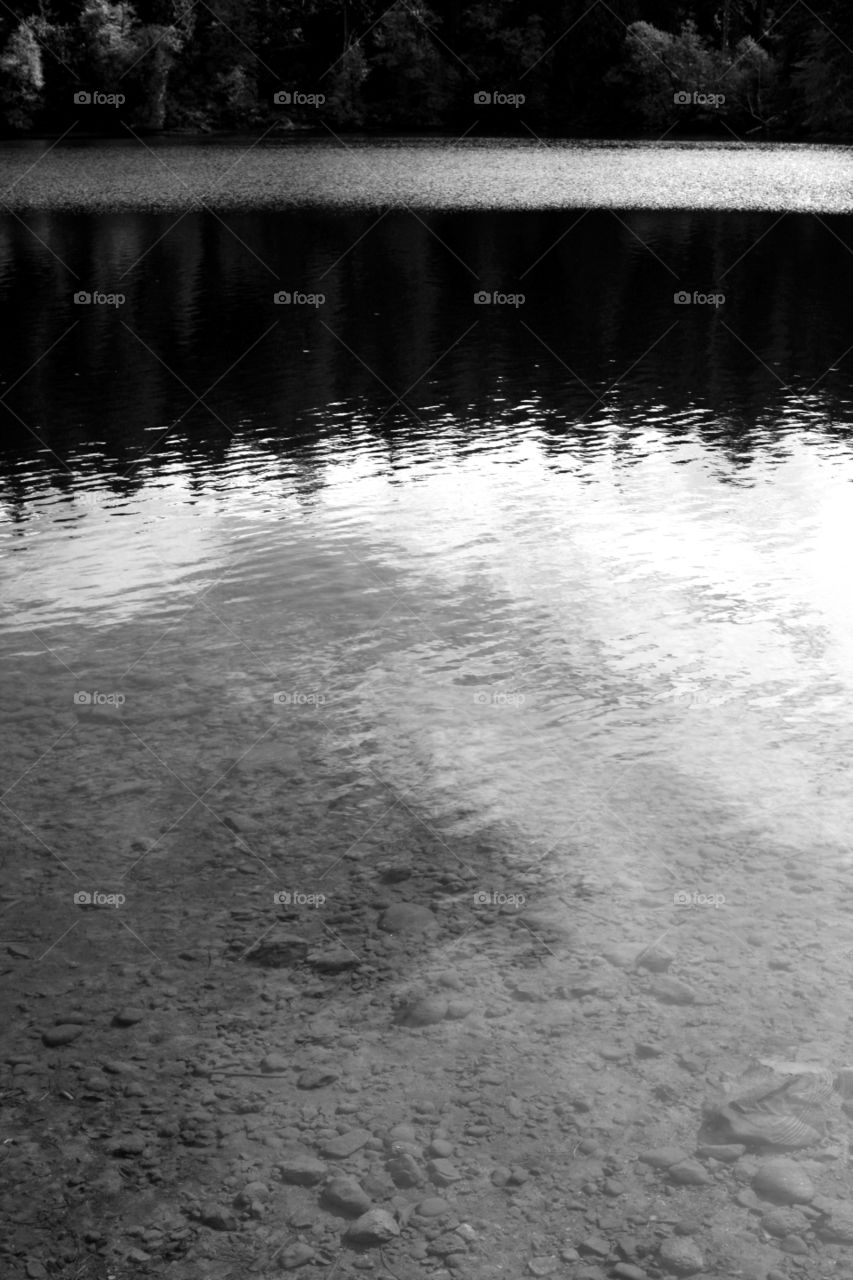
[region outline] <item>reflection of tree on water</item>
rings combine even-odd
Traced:
[[[666,439],[698,438],[741,467],[757,452],[778,449],[779,432],[794,426],[846,436],[845,403],[850,397],[849,322],[843,288],[827,290],[824,281],[850,278],[849,229],[842,218],[745,213],[565,212],[390,215],[373,227],[374,215],[243,214],[228,217],[229,230],[213,217],[189,215],[166,235],[170,217],[135,214],[89,217],[52,214],[38,225],[54,252],[83,281],[126,293],[124,307],[77,307],[70,301],[76,282],[15,222],[8,231],[8,299],[17,316],[7,346],[6,464],[53,476],[60,487],[106,471],[124,493],[168,467],[224,471],[253,452],[298,462],[308,493],[317,491],[340,440],[362,437],[392,469],[406,453],[441,435],[462,451],[500,432],[535,431],[550,454],[630,453],[638,432],[652,422]],[[273,306],[275,280],[326,294],[323,307]],[[520,306],[474,306],[477,286],[525,296]],[[674,305],[677,291],[725,295],[724,305]]]

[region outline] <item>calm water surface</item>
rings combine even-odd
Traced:
[[[268,211],[240,214],[47,212],[3,220],[0,286],[9,335],[2,352],[2,695],[17,724],[42,716],[44,753],[30,740],[16,761],[47,777],[62,768],[50,745],[72,721],[75,690],[123,691],[127,711],[189,700],[197,710],[173,728],[205,755],[247,749],[270,729],[324,760],[303,813],[335,805],[353,837],[398,800],[444,835],[505,827],[524,858],[561,847],[608,868],[660,872],[690,850],[749,836],[816,858],[846,857],[853,809],[848,773],[853,737],[853,360],[851,223],[841,215],[564,209],[560,211]],[[37,828],[38,797],[23,784],[6,803]],[[77,290],[124,294],[121,306],[75,304]],[[322,303],[275,303],[277,291],[323,296]],[[515,301],[476,302],[480,290]]]

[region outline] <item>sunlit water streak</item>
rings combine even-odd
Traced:
[[[401,202],[416,209],[533,209],[556,208],[795,210],[822,213],[850,211],[853,170],[850,147],[813,143],[744,143],[737,141],[622,141],[467,138],[348,138],[266,139],[259,145],[256,137],[200,142],[173,138],[153,139],[143,147],[131,140],[93,143],[71,139],[60,145],[40,140],[5,144],[0,152],[9,181],[8,202],[18,209],[186,210],[190,193],[210,208],[385,207]]]
[[[785,437],[785,458],[721,480],[720,460],[683,425],[676,448],[652,424],[638,425],[629,457],[621,461],[603,448],[580,463],[553,465],[541,450],[541,426],[531,403],[528,428],[461,455],[439,434],[395,468],[355,437],[350,449],[326,449],[323,488],[300,503],[293,467],[245,442],[206,473],[173,465],[134,496],[121,500],[92,486],[69,500],[35,493],[23,522],[6,533],[4,657],[43,654],[37,634],[73,663],[91,647],[108,654],[113,634],[145,651],[163,627],[176,627],[181,647],[170,647],[158,670],[166,682],[203,659],[233,692],[265,669],[271,685],[324,693],[318,715],[331,750],[451,834],[497,822],[521,834],[520,857],[567,843],[612,867],[664,868],[680,842],[714,838],[709,812],[724,812],[785,845],[846,844],[853,803],[845,775],[853,722],[853,588],[845,550],[853,543],[852,462],[793,429]]]

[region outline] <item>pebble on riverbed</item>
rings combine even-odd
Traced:
[[[667,1169],[673,1166],[681,1164],[689,1160],[689,1154],[686,1150],[676,1147],[663,1147],[643,1151],[637,1157],[638,1161],[658,1169]]]
[[[290,1071],[292,1063],[285,1055],[274,1053],[269,1053],[260,1061],[260,1068],[263,1073],[268,1074],[277,1074]]]
[[[361,1217],[371,1209],[371,1198],[354,1178],[349,1176],[338,1176],[333,1178],[323,1187],[322,1200],[327,1206],[341,1213],[355,1217]]]
[[[710,1184],[712,1180],[708,1174],[696,1160],[689,1159],[673,1165],[668,1168],[667,1173],[669,1180],[677,1185],[705,1186]]]
[[[734,1163],[746,1153],[746,1147],[741,1144],[705,1144],[698,1148],[696,1154],[703,1159],[714,1159],[726,1163]]]
[[[202,1224],[213,1230],[227,1232],[236,1230],[238,1226],[238,1221],[234,1213],[228,1208],[215,1202],[208,1202],[200,1209],[199,1218]]]
[[[394,1021],[402,1026],[413,1027],[423,1027],[437,1024],[445,1020],[448,1014],[449,1002],[443,997],[439,995],[427,995],[413,1000],[402,1005],[395,1015]]]
[[[366,1145],[371,1140],[372,1135],[367,1129],[353,1128],[344,1133],[337,1136],[324,1143],[321,1149],[323,1155],[335,1159],[345,1159]]]
[[[426,1218],[432,1218],[439,1217],[448,1212],[450,1207],[448,1203],[439,1197],[429,1197],[417,1203],[415,1212],[421,1217]]]
[[[131,1026],[143,1020],[145,1016],[144,1010],[136,1007],[126,1007],[115,1014],[113,1021],[115,1025],[122,1026]]]
[[[691,1239],[683,1237],[673,1237],[666,1240],[661,1244],[658,1257],[664,1271],[682,1277],[693,1275],[704,1270],[705,1262],[702,1252]]]
[[[792,1206],[780,1207],[765,1212],[761,1219],[761,1228],[770,1235],[781,1239],[792,1234],[799,1234],[808,1229],[809,1221],[800,1210]]]
[[[143,1133],[133,1133],[116,1137],[110,1140],[107,1145],[107,1152],[113,1156],[138,1156],[144,1153],[146,1145],[146,1139]]]
[[[675,955],[665,947],[659,946],[652,946],[639,954],[635,962],[637,967],[646,969],[655,973],[662,973],[666,971],[675,959]]]
[[[460,1180],[463,1176],[449,1159],[438,1158],[429,1161],[428,1167],[431,1179],[436,1185],[446,1186]]]
[[[358,968],[361,962],[358,956],[348,948],[314,950],[307,954],[306,961],[311,967],[322,973],[337,973],[352,969]]]
[[[84,1027],[79,1024],[60,1024],[44,1031],[42,1035],[42,1042],[49,1047],[57,1047],[70,1043],[82,1034]]]
[[[400,902],[387,907],[382,913],[379,920],[379,928],[387,932],[405,934],[415,934],[438,929],[438,920],[429,908],[414,903]]]
[[[753,1190],[763,1198],[779,1204],[809,1203],[815,1197],[815,1189],[811,1180],[804,1170],[794,1161],[784,1156],[766,1161],[757,1171],[752,1181]]]
[[[326,1176],[326,1166],[324,1162],[306,1153],[295,1152],[285,1154],[278,1163],[278,1172],[283,1182],[293,1185],[311,1186],[321,1181]]]
[[[316,1251],[305,1242],[297,1241],[285,1249],[279,1258],[279,1264],[283,1270],[294,1270],[316,1258]]]
[[[675,1005],[690,1005],[696,1003],[697,997],[695,992],[688,984],[664,974],[653,979],[649,985],[650,993],[662,1002]]]
[[[372,1209],[361,1216],[345,1231],[345,1239],[352,1244],[371,1245],[382,1244],[400,1235],[400,1229],[394,1218],[388,1211],[381,1209]]]
[[[333,1083],[339,1079],[338,1073],[332,1069],[320,1068],[309,1068],[302,1072],[297,1079],[297,1088],[308,1090],[323,1088]]]

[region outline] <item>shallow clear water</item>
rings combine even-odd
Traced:
[[[63,808],[76,767],[65,736],[74,730],[74,693],[122,694],[134,741],[105,735],[99,764],[106,778],[171,782],[188,762],[239,756],[268,738],[293,749],[306,768],[291,822],[306,837],[332,809],[352,842],[401,803],[445,838],[503,829],[522,861],[554,851],[567,865],[676,881],[682,854],[755,840],[818,859],[846,858],[853,805],[848,775],[853,728],[853,503],[850,226],[847,218],[719,212],[566,212],[514,213],[253,213],[240,216],[48,213],[3,222],[2,293],[12,336],[3,349],[2,698],[9,710],[7,820],[34,829]],[[78,288],[124,293],[121,306],[74,304]],[[325,295],[321,305],[275,304],[277,289]],[[251,793],[255,813],[283,801],[280,791]],[[164,791],[156,819],[168,824],[181,805]],[[473,299],[480,288],[525,300],[486,305]],[[719,305],[693,301],[693,294],[724,294]]]

